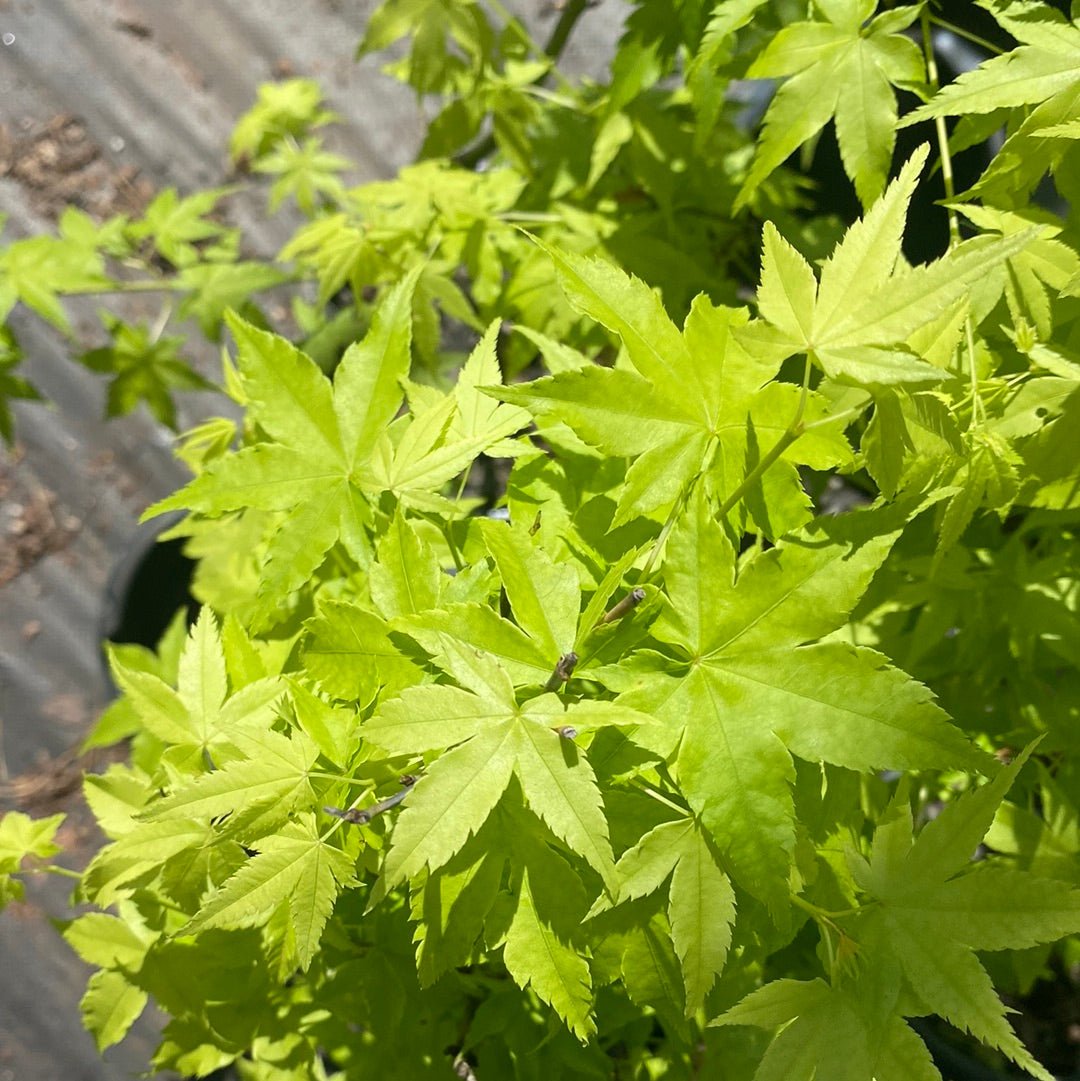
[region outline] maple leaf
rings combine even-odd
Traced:
[[[781,84],[769,106],[754,161],[735,203],[736,211],[745,204],[762,181],[803,144],[813,137],[833,118],[843,166],[864,206],[869,206],[882,192],[891,162],[898,113],[893,86],[923,81],[925,64],[917,46],[902,33],[919,16],[919,5],[897,8],[871,19],[876,7],[874,0],[823,0],[814,6],[823,19],[790,24],[777,33],[746,73],[751,78],[791,77]]]
[[[947,373],[918,356],[907,340],[918,330],[945,312],[994,266],[1020,252],[1033,238],[1033,230],[997,239],[982,237],[960,244],[935,262],[908,270],[901,263],[901,242],[907,210],[928,151],[924,144],[908,161],[895,181],[859,222],[851,227],[821,270],[820,285],[807,261],[767,221],[764,230],[761,284],[757,295],[760,317],[768,327],[764,334],[753,325],[742,334],[746,347],[777,349],[781,357],[805,352],[827,375],[840,382],[873,389],[899,384],[930,384],[944,379]]]
[[[158,253],[176,267],[186,267],[198,262],[200,255],[196,243],[227,238],[232,231],[209,217],[221,199],[237,189],[228,187],[204,190],[181,199],[175,188],[169,188],[159,193],[146,209],[141,220],[131,223],[128,227],[128,234],[135,240],[149,239]]]
[[[296,808],[313,805],[315,799],[308,774],[319,756],[319,748],[303,731],[294,729],[288,736],[270,729],[237,729],[230,739],[243,757],[209,773],[176,785],[173,791],[141,812],[140,818],[157,823],[173,820],[206,820],[228,815],[223,831],[251,840],[263,836],[281,825]]]
[[[621,337],[634,369],[592,367],[567,370],[551,377],[491,391],[494,395],[564,422],[587,443],[609,454],[632,458],[612,527],[675,502],[693,478],[714,467],[726,488],[733,489],[755,463],[775,446],[798,406],[798,387],[768,383],[777,373],[782,355],[743,347],[737,331],[749,321],[745,309],[717,308],[702,295],[694,301],[682,332],[670,321],[658,296],[646,284],[610,264],[547,248],[571,303]],[[840,433],[819,428],[788,448],[766,476],[772,500],[742,503],[761,531],[772,538],[808,519],[810,506],[797,475],[796,462],[824,469],[849,461],[850,450]],[[821,419],[826,413],[825,403],[809,393],[803,408],[807,423]],[[765,502],[786,510],[762,511]]]
[[[307,970],[318,947],[322,932],[340,889],[354,883],[353,860],[319,835],[313,814],[304,814],[299,820],[286,824],[274,836],[265,838],[257,847],[260,851],[205,900],[197,915],[180,932],[190,934],[212,928],[239,928],[261,925],[282,902],[287,903],[291,927],[295,935],[296,956],[302,969]]]
[[[1076,122],[1080,114],[1080,25],[1049,5],[1008,0],[984,0],[983,5],[1022,44],[1000,56],[992,57],[939,90],[931,100],[903,118],[899,128],[937,117],[987,115],[1003,109],[1026,110],[985,171],[964,197],[980,197],[1001,206],[1021,205],[1048,170],[1055,173],[1076,163],[1065,137],[1076,139]]]
[[[580,654],[583,668],[594,660],[584,645],[613,593],[618,588],[629,561],[614,569],[591,599],[584,612],[578,575],[571,563],[554,561],[522,526],[489,520],[479,523],[479,531],[498,571],[515,623],[503,617],[485,602],[462,602],[395,619],[391,626],[408,634],[433,656],[434,662],[464,686],[482,690],[488,678],[484,660],[477,671],[474,660],[478,651],[496,659],[510,676],[515,686],[546,685],[561,658],[571,653]]]
[[[551,1005],[576,1036],[585,1044],[597,1031],[592,1013],[593,997],[589,962],[574,942],[585,906],[584,892],[577,877],[566,863],[546,845],[527,835],[519,849],[511,884],[517,902],[504,939],[503,959],[509,973],[521,988],[530,987],[544,1001]]]
[[[37,236],[11,242],[0,254],[0,319],[5,319],[20,299],[26,306],[63,331],[70,331],[70,324],[60,299],[59,293],[97,292],[109,287],[112,283],[105,273],[101,254],[91,245],[51,236]]]
[[[735,901],[732,886],[708,837],[691,818],[659,824],[621,856],[616,866],[618,889],[612,902],[602,897],[592,906],[591,916],[609,907],[654,893],[670,878],[668,912],[671,935],[681,966],[685,988],[685,1015],[689,1017],[702,1007],[706,996],[724,965],[730,945],[735,914]]]
[[[240,728],[256,729],[268,725],[273,718],[272,706],[285,690],[284,685],[278,677],[258,678],[229,694],[225,655],[218,623],[211,610],[204,606],[190,630],[179,659],[176,690],[157,675],[125,664],[118,649],[110,647],[109,656],[113,677],[132,703],[143,726],[160,740],[175,747],[213,754],[223,745],[231,743],[233,734]]]
[[[805,981],[783,978],[764,985],[710,1024],[715,1025],[744,1025],[781,1030],[769,1046],[754,1075],[754,1081],[813,1081],[814,1077],[840,1081],[942,1081],[923,1040],[896,1014],[882,1016],[881,1002],[846,989],[836,990],[820,979]],[[886,1005],[896,997],[884,989]]]
[[[361,728],[365,741],[392,755],[415,755],[428,750],[452,748],[435,760],[417,784],[396,824],[384,869],[386,888],[446,863],[490,816],[511,780],[515,776],[533,813],[569,848],[583,857],[607,882],[612,882],[613,862],[599,788],[588,759],[560,730],[568,726],[580,732],[594,726],[648,724],[650,719],[609,703],[594,702],[565,705],[553,694],[543,694],[518,707],[511,678],[496,660],[475,651],[467,677],[471,689],[432,685],[408,688],[397,698],[384,702]]]
[[[952,802],[912,840],[913,825],[906,791],[900,790],[877,828],[869,862],[852,856],[859,884],[881,904],[865,911],[855,933],[869,966],[880,962],[896,964],[919,1005],[998,1049],[1037,1078],[1052,1081],[1052,1076],[1033,1059],[1006,1021],[1007,1009],[996,996],[989,976],[974,950],[1023,949],[1080,931],[1080,889],[988,862],[973,863],[970,857],[991,826],[995,813],[1030,753],[1030,747],[991,781]]]
[[[185,340],[181,337],[153,337],[149,328],[128,324],[118,318],[106,314],[103,321],[111,340],[109,345],[83,353],[77,360],[92,370],[113,375],[108,387],[106,406],[106,416],[125,415],[133,411],[141,401],[145,401],[152,414],[162,423],[176,429],[175,406],[170,392],[173,388],[181,390],[215,390],[214,385],[200,376],[180,356],[179,349]]]
[[[410,298],[421,271],[417,267],[386,295],[364,340],[348,348],[331,383],[308,357],[283,339],[257,329],[233,315],[227,319],[239,346],[239,365],[250,414],[269,439],[212,462],[188,486],[145,511],[144,518],[183,507],[211,516],[246,508],[284,512],[269,540],[260,577],[255,622],[264,626],[272,622],[284,599],[308,581],[338,540],[363,564],[369,562],[373,505],[388,490],[407,503],[419,503],[460,472],[484,449],[496,453],[509,434],[526,423],[527,415],[510,407],[476,410],[475,374],[490,371],[496,328],[491,328],[466,366],[468,375],[459,393],[441,396],[410,416],[395,444],[386,431],[402,404],[401,381],[409,371],[411,329]],[[464,406],[468,418],[453,424]]]
[[[672,532],[663,574],[670,605],[652,626],[651,634],[674,649],[671,655],[639,652],[637,672],[610,683],[625,692],[618,701],[659,719],[664,724],[652,745],[673,760],[679,786],[730,864],[736,878],[750,892],[777,906],[786,898],[786,880],[794,839],[791,754],[858,770],[985,767],[988,762],[947,719],[925,688],[889,665],[883,655],[836,640],[817,641],[840,627],[892,546],[896,532],[873,536],[873,518],[854,516],[849,537],[839,525],[819,524],[738,565],[724,532],[699,495]],[[869,537],[859,541],[860,525]]]

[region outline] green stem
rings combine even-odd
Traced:
[[[929,15],[929,21],[935,25],[987,50],[991,55],[1003,55],[1005,50],[989,41],[936,15]]]
[[[808,386],[811,367],[810,355],[807,354],[800,398],[795,415],[787,428],[770,450],[762,457],[743,481],[728,497],[720,507],[717,513],[717,518],[723,519],[752,488],[764,474],[807,429],[802,420],[808,395]],[[827,418],[831,421],[836,418]]]
[[[843,910],[831,911],[820,908],[798,895],[792,895],[790,899],[793,904],[801,908],[816,919],[825,921],[831,924],[836,920],[857,915],[863,911],[868,906],[858,906]]]
[[[648,556],[639,581],[647,581],[652,573],[654,565],[674,525],[686,504],[695,484],[699,478],[700,474],[692,477],[682,490],[674,503],[664,524]]]
[[[955,184],[945,119],[941,116],[933,118],[938,143],[941,169],[946,198],[951,203],[955,198]],[[940,87],[939,73],[933,46],[929,12],[925,6],[920,15],[926,64],[929,85],[935,93]],[[950,250],[956,247],[960,242],[959,219],[956,211],[951,205],[948,209],[949,233],[949,246]]]
[[[635,784],[638,789],[645,794],[685,817],[691,813],[688,810],[669,799],[661,793],[640,781],[635,780]]]
[[[176,281],[157,280],[141,281],[111,281],[108,287],[94,290],[79,291],[78,295],[106,295],[120,293],[163,292],[182,291],[182,287]]]
[[[974,332],[972,320],[969,314],[966,320],[965,326],[968,357],[969,375],[971,387],[971,417],[969,423],[969,430],[973,429],[983,420],[981,400],[979,394],[979,382],[976,364]]]
[[[42,867],[29,869],[16,872],[20,874],[54,874],[59,876],[81,881],[83,877],[81,873],[67,868],[55,865],[49,865]]]

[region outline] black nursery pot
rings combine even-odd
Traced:
[[[154,648],[178,609],[186,608],[189,625],[197,617],[198,605],[189,591],[196,563],[183,553],[184,540],[180,538],[158,541],[159,535],[183,517],[178,514],[141,528],[111,570],[102,603],[98,637],[102,642],[132,643]]]

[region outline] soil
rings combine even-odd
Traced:
[[[13,466],[18,462],[20,456],[17,450],[14,454],[0,456],[0,587],[14,579],[46,556],[66,549],[83,525],[77,517],[58,513],[56,494],[42,486],[28,487],[20,481]],[[29,640],[37,633],[31,625],[23,627],[23,636]]]
[[[117,214],[137,215],[144,209],[154,194],[153,184],[132,165],[114,166],[90,137],[84,124],[75,116],[61,113],[42,123],[25,118],[15,126],[0,124],[0,177],[9,177],[19,183],[29,195],[31,208],[42,217],[55,222],[68,206],[78,207],[98,220]]]

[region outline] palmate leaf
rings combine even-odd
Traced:
[[[892,546],[895,529],[875,536],[872,516],[854,517],[849,535],[819,525],[742,564],[736,579],[734,551],[699,496],[672,532],[663,576],[670,605],[652,627],[653,636],[675,648],[671,662],[641,674],[637,686],[618,700],[660,720],[668,730],[654,745],[672,758],[679,785],[745,889],[772,904],[783,903],[794,836],[791,753],[853,769],[983,767],[990,761],[951,726],[926,689],[889,665],[882,655],[836,642],[814,642],[841,626]]]
[[[672,940],[681,965],[685,990],[685,1013],[689,1018],[701,1007],[718,974],[722,971],[731,942],[735,911],[734,893],[729,879],[720,865],[709,839],[691,819],[661,823],[619,858],[616,868],[619,884],[613,902],[603,897],[593,906],[592,915],[616,904],[652,894],[670,878],[668,912]]]
[[[849,935],[858,944],[859,966],[833,983],[779,979],[753,992],[712,1024],[782,1028],[763,1057],[754,1081],[828,1076],[857,1081],[912,1078],[941,1081],[924,1044],[904,1023],[904,1015],[935,1013],[1001,1051],[1037,1079],[1052,1081],[1052,1075],[1030,1056],[1006,1021],[1006,1011],[974,951],[1022,948],[1075,932],[1080,923],[1080,890],[1029,874],[972,862],[971,855],[987,831],[1002,800],[1030,752],[1030,748],[989,783],[958,798],[914,838],[908,791],[901,786],[877,827],[869,861],[849,851],[856,881],[874,901],[857,914]]]
[[[764,340],[783,355],[806,353],[828,376],[840,382],[875,390],[898,384],[931,384],[945,378],[946,373],[917,355],[907,342],[920,329],[948,311],[990,269],[1022,251],[1035,236],[1032,230],[997,239],[980,237],[957,246],[936,262],[909,270],[900,269],[900,243],[909,203],[928,150],[924,147],[917,150],[879,201],[850,229],[822,269],[819,287],[809,264],[766,222],[764,234],[762,276],[758,296],[759,313],[771,331],[766,335],[746,333],[747,345]]]
[[[423,676],[421,669],[403,655],[390,638],[388,624],[375,614],[359,606],[338,601],[329,601],[322,605],[320,613],[305,624],[306,635],[302,653],[305,669],[331,697],[367,706],[379,694],[390,695],[421,680]]]
[[[768,983],[714,1021],[712,1025],[744,1025],[781,1030],[770,1045],[754,1075],[754,1081],[813,1081],[816,1077],[839,1081],[942,1081],[924,1042],[896,1015],[881,1017],[880,1003],[851,992],[832,988],[822,980],[802,981],[783,979]]]
[[[392,625],[416,640],[433,658],[433,662],[464,686],[482,693],[490,677],[490,661],[495,658],[516,687],[546,685],[560,659],[574,650],[585,659],[579,672],[590,663],[583,644],[604,610],[594,611],[617,589],[632,557],[605,584],[603,590],[594,596],[583,618],[581,614],[582,599],[577,571],[571,563],[555,561],[523,526],[492,520],[480,522],[479,531],[495,565],[516,624],[503,617],[486,603],[468,602],[397,618]]]
[[[238,361],[253,420],[274,442],[260,443],[214,461],[194,481],[169,498],[149,508],[144,517],[185,507],[210,517],[246,508],[289,512],[270,539],[260,580],[257,623],[269,624],[282,600],[308,581],[338,537],[355,542],[370,514],[366,492],[381,490],[371,477],[368,458],[402,403],[400,380],[410,369],[411,295],[421,270],[417,267],[387,294],[364,341],[348,349],[337,370],[333,387],[313,362],[285,340],[255,328],[232,315],[228,320],[239,345]]]
[[[371,559],[367,534],[372,521],[371,505],[387,490],[409,503],[427,506],[446,482],[463,472],[482,451],[495,455],[513,452],[506,439],[529,421],[526,412],[479,397],[477,381],[498,378],[494,349],[497,328],[493,326],[477,347],[453,393],[414,413],[395,446],[386,431],[402,404],[402,385],[410,367],[411,297],[422,268],[416,268],[386,295],[364,340],[347,349],[331,384],[310,358],[283,339],[257,329],[231,315],[228,320],[239,345],[238,362],[252,418],[269,439],[215,460],[184,489],[147,510],[146,516],[184,507],[210,517],[246,508],[285,512],[269,538],[261,569],[254,624],[265,627],[274,621],[288,596],[308,582],[338,540],[366,564]]]
[[[299,966],[305,971],[310,964],[339,891],[354,882],[353,862],[346,854],[320,837],[313,815],[304,815],[261,843],[260,851],[206,899],[197,916],[183,927],[182,934],[192,934],[212,928],[240,928],[260,925],[283,902],[287,902]]]
[[[980,197],[999,206],[1022,206],[1047,171],[1063,173],[1075,164],[1075,148],[1057,134],[1068,134],[1080,116],[1080,63],[1076,60],[1080,41],[1080,25],[1046,3],[1018,3],[1013,0],[987,0],[982,4],[1021,44],[1003,55],[992,57],[939,90],[930,101],[903,118],[900,127],[943,116],[980,116],[1004,109],[1016,110],[1017,120],[989,166],[965,197]]]
[[[231,735],[240,727],[256,729],[268,724],[273,718],[272,705],[284,692],[284,685],[278,677],[264,677],[248,683],[229,696],[225,657],[220,630],[213,612],[204,605],[184,644],[179,661],[177,686],[175,690],[157,675],[128,666],[122,661],[119,649],[111,649],[109,655],[112,674],[131,702],[141,722],[149,732],[168,744],[208,751],[230,742]]]
[[[636,371],[597,367],[567,370],[552,377],[491,392],[536,414],[562,420],[583,440],[608,454],[632,458],[612,527],[673,504],[694,478],[714,467],[725,493],[737,487],[756,462],[771,450],[796,412],[797,398],[785,407],[776,397],[786,392],[765,385],[776,376],[784,352],[771,343],[764,348],[744,344],[739,332],[749,321],[745,309],[715,307],[702,295],[695,300],[681,334],[668,317],[658,296],[647,285],[612,265],[548,248],[571,303],[621,337]],[[792,445],[764,476],[774,500],[772,519],[746,500],[735,508],[767,536],[775,537],[809,518],[808,502],[795,465],[802,463],[824,469],[849,461],[850,452],[841,435],[826,428]],[[818,421],[825,413],[824,404],[811,393],[805,419]],[[793,504],[796,509],[779,516],[776,508]]]
[[[230,817],[225,828],[249,838],[265,835],[285,821],[294,808],[312,804],[314,797],[308,774],[319,755],[318,747],[300,730],[287,736],[269,729],[234,731],[230,740],[245,756],[178,788],[162,799],[151,804],[140,817],[153,822]]]
[[[518,707],[509,675],[490,658],[483,669],[474,669],[471,691],[442,685],[408,688],[397,698],[383,703],[362,730],[366,742],[392,755],[415,755],[431,749],[452,748],[436,760],[417,784],[396,824],[384,871],[387,887],[444,865],[488,819],[513,776],[517,778],[531,811],[566,845],[585,859],[608,883],[612,882],[613,861],[599,788],[586,756],[557,730],[568,725],[583,730],[596,726],[649,724],[649,719],[614,705],[605,710],[566,708],[554,694],[544,694]]]
[[[955,800],[912,841],[912,819],[905,793],[900,792],[877,830],[869,863],[858,865],[860,885],[881,902],[862,919],[858,937],[865,950],[868,964],[895,963],[920,1004],[1001,1051],[1034,1076],[1049,1081],[1053,1077],[1034,1060],[1007,1023],[1005,1010],[974,950],[1021,949],[1080,931],[1080,891],[1069,885],[987,863],[972,864],[971,854],[989,829],[998,808],[1030,752],[1030,748],[989,783]]]
[[[919,16],[917,4],[882,13],[865,25],[876,9],[873,0],[831,0],[815,5],[820,21],[794,23],[779,31],[746,73],[752,78],[790,77],[779,87],[767,111],[754,162],[736,200],[735,210],[746,204],[760,184],[800,146],[813,138],[833,118],[844,168],[865,207],[874,202],[884,187],[891,161],[897,117],[895,86],[924,80],[924,62],[916,45],[902,33]]]

